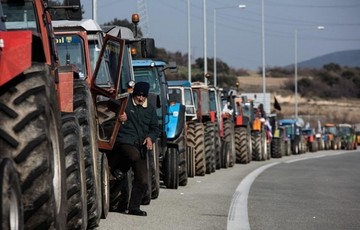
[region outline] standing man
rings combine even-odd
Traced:
[[[147,216],[146,212],[141,210],[140,207],[143,196],[145,195],[148,184],[147,153],[152,150],[153,144],[159,135],[159,127],[158,120],[155,108],[149,104],[147,99],[149,91],[149,84],[146,82],[139,82],[135,84],[133,92],[128,101],[125,111],[125,113],[120,116],[120,121],[123,123],[120,128],[113,151],[108,156],[108,160],[111,172],[114,176],[114,171],[119,170],[125,175],[131,167],[134,173],[134,178],[128,208],[128,214],[142,216]]]

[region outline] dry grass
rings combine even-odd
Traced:
[[[323,123],[329,122],[340,123],[348,123],[355,124],[360,123],[360,100],[350,99],[331,99],[327,100],[316,98],[304,98],[298,95],[298,114],[303,118],[305,122],[308,122],[313,125],[319,120]],[[294,116],[295,110],[295,101],[294,92],[291,90],[284,89],[285,82],[289,80],[288,78],[266,78],[266,92],[267,92],[272,94],[271,98],[276,97],[282,108],[282,111],[278,113],[278,116],[286,118]],[[249,77],[239,77],[238,80],[240,84],[239,87],[240,92],[250,92],[259,93],[263,92],[262,85],[263,78],[257,74],[253,74]]]

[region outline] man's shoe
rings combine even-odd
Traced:
[[[132,215],[143,216],[147,216],[147,212],[145,211],[143,211],[139,209],[130,209],[128,212],[128,214]]]

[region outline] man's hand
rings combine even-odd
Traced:
[[[127,116],[125,112],[122,114],[121,114],[119,118],[120,122],[124,123],[127,119]]]
[[[149,137],[145,138],[145,139],[143,143],[143,145],[147,144],[146,145],[147,150],[152,150],[152,148],[153,144],[151,139],[151,138]]]

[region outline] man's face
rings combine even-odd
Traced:
[[[134,95],[134,100],[136,104],[142,106],[146,99],[147,98],[142,95]]]

